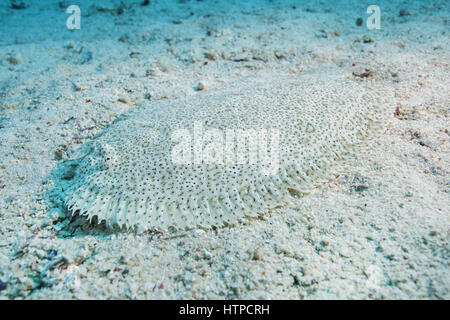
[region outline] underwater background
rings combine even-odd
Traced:
[[[445,0],[427,1],[270,1],[264,0],[240,1],[184,0],[76,1],[0,0],[0,298],[7,299],[433,299],[449,299],[448,238],[450,205],[449,188],[449,30],[450,2]],[[305,197],[293,197],[290,203],[259,219],[228,228],[168,232],[148,231],[140,233],[94,227],[80,217],[69,215],[62,201],[49,201],[47,194],[57,183],[52,172],[84,143],[93,138],[122,114],[139,106],[196,95],[250,76],[298,75],[309,72],[336,70],[349,79],[388,87],[395,91],[390,122],[375,149],[354,159],[354,166]]]

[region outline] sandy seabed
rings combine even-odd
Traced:
[[[9,299],[414,299],[449,299],[450,276],[448,263],[449,197],[449,27],[450,6],[448,1],[376,1],[381,10],[381,30],[368,30],[365,25],[367,1],[184,1],[150,1],[150,5],[142,6],[142,1],[85,1],[77,1],[81,9],[81,30],[66,29],[66,8],[70,1],[24,1],[26,8],[14,10],[6,0],[0,6],[0,298]],[[299,74],[312,70],[334,68],[356,81],[371,81],[395,88],[390,123],[373,149],[355,158],[352,165],[338,177],[304,197],[293,196],[289,203],[264,215],[259,219],[228,228],[171,232],[144,232],[139,234],[91,226],[82,218],[68,216],[59,203],[49,202],[45,195],[55,185],[50,173],[83,143],[93,137],[125,111],[142,104],[197,94],[250,75]],[[355,23],[358,17],[365,19],[361,27]]]

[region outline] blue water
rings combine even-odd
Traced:
[[[37,43],[45,41],[62,41],[66,40],[87,41],[97,39],[117,39],[124,28],[132,28],[137,32],[157,26],[162,23],[172,24],[174,20],[187,21],[207,19],[208,16],[221,17],[222,24],[239,22],[235,20],[243,15],[254,16],[256,21],[261,14],[275,17],[282,12],[294,10],[299,13],[308,13],[322,19],[324,16],[331,20],[340,16],[342,26],[353,25],[358,17],[367,18],[366,10],[368,6],[374,4],[380,7],[383,25],[388,26],[395,23],[403,23],[402,19],[398,19],[394,22],[392,18],[398,18],[401,10],[408,14],[410,18],[438,13],[448,16],[450,11],[450,1],[387,1],[383,0],[373,1],[352,1],[346,0],[332,1],[256,0],[246,1],[188,0],[182,1],[168,0],[164,1],[150,0],[148,5],[143,5],[143,0],[104,1],[80,0],[67,0],[63,1],[53,0],[18,0],[12,1],[2,0],[0,4],[0,45],[6,45],[26,43]],[[71,31],[65,26],[70,14],[66,13],[66,8],[70,5],[75,5],[80,8],[81,20],[81,29]],[[187,28],[180,27],[180,32],[189,32]],[[13,2],[16,9],[11,8]]]

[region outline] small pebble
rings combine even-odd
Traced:
[[[75,83],[72,83],[72,87],[74,91],[78,92],[82,90],[82,88]]]
[[[11,8],[17,10],[26,9],[27,7],[27,5],[22,1],[19,2],[15,0],[11,0]]]
[[[206,87],[204,83],[203,82],[199,82],[196,88],[197,91],[202,91],[206,89]]]
[[[276,51],[275,50],[274,55],[277,59],[282,59],[286,58],[285,54],[281,53],[283,52]]]
[[[373,71],[372,71],[369,69],[365,68],[358,71],[353,72],[353,75],[356,77],[363,78],[367,78],[373,75]]]
[[[205,55],[205,59],[206,58],[213,61],[216,60],[216,57],[214,53],[205,53],[204,57]]]
[[[364,35],[362,38],[363,43],[370,43],[374,42],[370,35]]]
[[[202,255],[203,253],[203,258],[207,260],[210,260],[212,257],[211,253],[209,251],[205,250],[203,250]]]
[[[17,65],[21,63],[21,61],[13,56],[9,55],[7,59],[9,63],[13,65]]]
[[[262,248],[258,248],[256,249],[255,249],[252,255],[252,260],[261,261],[263,260],[263,253],[261,249]]]
[[[6,282],[4,282],[0,280],[0,292],[6,289],[8,285],[8,283]]]
[[[58,252],[58,251],[54,249],[51,249],[47,250],[46,254],[46,258],[50,260],[51,260],[57,256]]]

